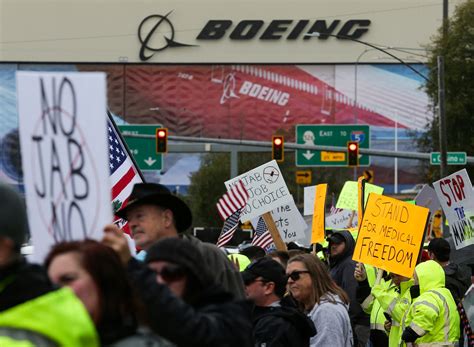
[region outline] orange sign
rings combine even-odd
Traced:
[[[311,242],[312,244],[324,241],[325,235],[325,204],[327,192],[327,184],[321,184],[317,185],[316,184],[314,209],[312,223],[312,233]]]

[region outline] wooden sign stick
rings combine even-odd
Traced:
[[[262,216],[272,237],[274,242],[277,249],[283,251],[287,251],[287,247],[285,243],[283,241],[276,226],[271,214],[271,212],[267,212],[262,215]]]

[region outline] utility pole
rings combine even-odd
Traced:
[[[445,102],[445,89],[444,58],[443,56],[437,56],[437,72],[438,82],[438,109],[439,131],[439,144],[441,161],[440,164],[440,178],[446,177],[447,173],[447,138],[446,125]],[[448,33],[448,0],[443,0],[443,21],[442,25],[443,37],[443,42],[445,43],[447,39]]]

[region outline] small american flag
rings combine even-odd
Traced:
[[[135,183],[142,183],[143,180],[130,155],[123,143],[121,136],[117,131],[114,122],[109,114],[108,125],[109,162],[111,184],[112,188],[112,205],[114,213],[123,206],[125,206]],[[121,228],[124,228],[126,221],[120,218],[116,217],[114,223]],[[123,230],[127,231],[127,227]]]
[[[273,241],[273,239],[269,231],[265,222],[262,217],[259,217],[256,228],[255,229],[255,233],[251,243],[255,246],[258,246],[262,248],[267,251],[268,249],[272,247]]]
[[[227,220],[231,215],[239,209],[242,209],[246,204],[248,200],[249,196],[247,191],[242,181],[240,179],[233,187],[220,198],[217,204],[217,207],[219,214],[223,220]]]
[[[232,238],[239,224],[239,220],[241,213],[241,209],[237,209],[225,222],[223,228],[219,237],[216,244],[217,247],[222,247],[229,242]]]

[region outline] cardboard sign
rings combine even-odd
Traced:
[[[359,232],[353,257],[357,261],[408,277],[413,275],[430,211],[426,208],[406,203],[395,199],[372,193],[369,197],[361,225],[359,227]]]
[[[248,221],[274,209],[292,200],[292,198],[276,161],[273,160],[256,168],[225,182],[226,188],[228,190],[241,179],[249,194],[249,199],[245,207],[243,208],[240,220],[244,222]]]
[[[316,186],[315,201],[312,224],[312,235],[311,242],[312,244],[324,241],[325,235],[325,204],[328,184],[320,184]]]
[[[346,209],[357,211],[358,209],[358,182],[354,181],[346,181],[340,193],[336,206],[337,208]],[[384,189],[384,188],[369,183],[365,183],[364,196],[364,201],[367,202],[367,199],[370,193],[382,194]]]
[[[311,215],[313,215],[314,209],[315,196],[316,186],[306,186],[308,187],[304,187],[304,213],[302,213],[306,216]]]
[[[276,226],[283,241],[288,242],[296,241],[305,237],[305,230],[307,227],[307,225],[297,208],[292,197],[288,202],[284,203],[272,211],[271,213]]]
[[[430,185],[425,184],[421,190],[417,195],[415,198],[415,203],[419,206],[423,206],[429,208],[431,214],[434,214],[437,210],[441,209],[441,206],[436,193],[434,189],[429,186]]]
[[[107,137],[106,94],[106,76],[102,73],[48,73],[18,72],[17,79],[19,122],[23,170],[29,222],[34,248],[34,260],[41,261],[54,243],[76,239],[94,238],[101,239],[103,226],[112,221],[111,200],[111,188],[109,182],[109,158]]]
[[[339,230],[343,229],[354,228],[357,226],[358,216],[356,211],[348,210],[343,210],[338,212],[331,215],[326,215],[325,221],[325,225],[327,229],[334,229]]]
[[[446,215],[453,240],[456,249],[460,249],[469,245],[474,244],[474,195],[471,182],[466,170],[464,169],[433,183],[433,185],[442,208]]]

